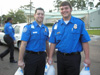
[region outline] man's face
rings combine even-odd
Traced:
[[[10,23],[13,23],[13,20],[10,20]]]
[[[37,10],[37,11],[34,16],[36,21],[39,23],[42,23],[44,18],[44,11],[42,10]]]
[[[69,18],[71,15],[72,9],[67,5],[65,6],[61,6],[60,8],[60,12],[64,19],[65,18]]]

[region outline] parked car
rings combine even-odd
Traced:
[[[22,31],[24,26],[28,24],[26,23],[22,23],[20,24],[14,24],[12,25],[15,30],[15,35],[14,35],[17,43],[13,45],[15,46],[13,47],[19,48],[21,43],[21,39]],[[6,44],[3,38],[4,34],[5,36],[4,31],[3,31],[1,32],[0,33],[0,37],[1,43]],[[51,33],[50,31],[49,34],[49,38],[51,34]],[[50,46],[50,43],[49,44]]]
[[[15,30],[15,35],[14,35],[16,39],[16,41],[17,43],[13,45],[18,48],[19,48],[21,43],[21,39],[22,31],[24,26],[28,24],[26,23],[22,23],[20,24],[14,24],[12,25]],[[2,31],[1,33],[0,31],[0,35],[1,43],[2,43],[6,44],[4,40],[3,41],[4,34],[5,36],[4,31]]]

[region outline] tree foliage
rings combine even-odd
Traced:
[[[100,6],[100,1],[99,1],[95,7],[96,7]]]
[[[27,5],[20,6],[21,9],[30,10],[30,6],[32,10],[34,8],[36,7],[33,6],[33,2],[29,2],[31,3]]]
[[[23,11],[19,9],[19,10],[16,11],[10,10],[7,16],[8,17],[12,17],[13,18],[13,22],[14,24],[18,23],[22,23],[26,22],[26,18]]]
[[[84,10],[84,9],[86,6],[86,2],[84,2],[88,0],[83,1],[85,0],[64,0],[70,2],[70,4],[71,4],[73,8],[75,8],[79,9]],[[55,0],[54,2],[54,6],[57,11],[59,11],[59,7],[61,2],[63,1],[61,0]]]

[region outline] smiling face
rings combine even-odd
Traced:
[[[60,12],[63,17],[63,19],[69,19],[71,16],[72,9],[67,5],[65,6],[60,6]]]
[[[41,24],[43,22],[44,16],[44,11],[42,10],[37,10],[37,11],[34,16],[37,23]]]

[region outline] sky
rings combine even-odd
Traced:
[[[30,3],[30,0],[0,0],[0,15],[5,14],[9,13],[7,12],[11,10],[9,9],[17,10],[20,6],[27,5]],[[54,4],[53,1],[55,0],[31,0],[33,3],[34,7],[38,8],[39,7],[45,8],[44,9],[45,11],[49,11],[49,10],[54,8],[53,5]]]
[[[17,10],[20,6],[27,5],[30,3],[30,0],[0,0],[0,15],[5,14],[9,13],[7,12],[11,10],[9,9]],[[39,7],[45,8],[44,9],[47,13],[50,9],[54,9],[54,8],[53,4],[54,5],[53,1],[55,0],[31,0],[33,3],[34,7],[38,8]],[[95,0],[94,4],[95,4],[100,0]],[[63,0],[63,1],[64,1],[65,0]]]

